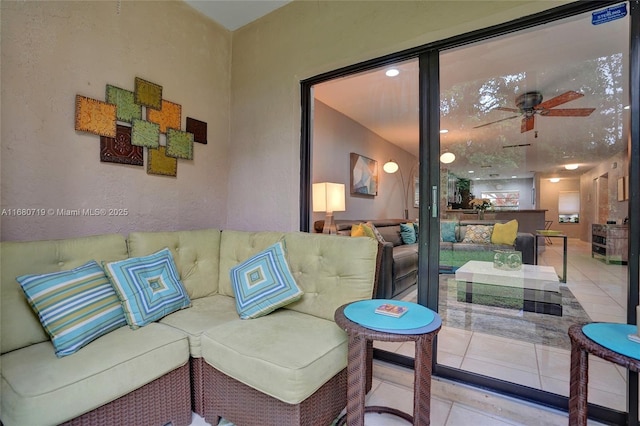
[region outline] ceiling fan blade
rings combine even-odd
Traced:
[[[496,107],[495,110],[498,110],[512,112],[516,113],[520,112],[520,110],[515,108],[500,107]]]
[[[533,129],[534,128],[535,120],[535,115],[532,115],[528,117],[524,117],[522,120],[521,129],[521,133],[524,133]]]
[[[550,109],[562,104],[566,103],[584,96],[583,94],[573,91],[568,91],[564,93],[541,103],[533,108],[537,110],[542,109]]]
[[[474,128],[479,128],[487,126],[511,119],[520,117],[520,115],[516,115],[512,116],[498,120],[473,127]]]
[[[544,110],[540,111],[540,115],[545,116],[555,116],[570,117],[568,116],[584,117],[589,116],[596,108],[576,108],[574,109],[556,109]]]

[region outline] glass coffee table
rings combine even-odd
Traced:
[[[504,270],[495,268],[492,262],[471,260],[455,271],[455,278],[459,283],[463,283],[465,287],[459,288],[459,295],[463,293],[463,301],[469,303],[477,303],[492,306],[502,306],[532,312],[562,316],[562,297],[560,292],[558,275],[553,267],[523,264],[519,270]]]

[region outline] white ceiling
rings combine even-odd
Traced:
[[[233,31],[289,3],[292,0],[185,0],[185,2],[213,20],[229,30]]]
[[[628,102],[628,18],[595,26],[591,24],[591,13],[583,15],[515,34],[444,52],[440,57],[441,129],[449,129],[448,133],[441,135],[441,150],[452,150],[458,157],[450,168],[462,178],[472,169],[475,173],[470,177],[493,178],[529,177],[536,173],[545,176],[558,175],[562,177],[576,176],[615,153],[627,148],[629,110],[622,109]],[[320,84],[314,87],[314,95],[319,100],[363,125],[390,142],[417,156],[419,133],[418,62],[413,60],[394,66],[400,70],[400,76],[389,78],[384,75],[387,67]],[[523,92],[540,91],[546,101],[570,90],[581,92],[585,96],[555,108],[597,108],[589,117],[547,117],[535,115],[535,129],[524,133],[520,131],[521,117],[479,128],[473,127],[516,115],[512,112],[496,110],[497,106],[515,108],[515,97]],[[582,167],[574,172],[564,171],[563,164],[578,163]],[[502,148],[506,146],[532,144],[527,147]]]

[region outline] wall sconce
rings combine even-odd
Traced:
[[[444,152],[440,157],[440,161],[445,164],[449,164],[456,160],[455,159],[455,154],[454,154],[450,152]]]
[[[314,183],[312,190],[313,196],[312,203],[314,212],[326,212],[323,230],[323,234],[336,234],[336,229],[333,216],[333,212],[338,211],[345,211],[345,184],[322,182],[324,183]]]

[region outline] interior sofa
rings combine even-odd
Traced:
[[[393,298],[417,283],[418,265],[418,244],[403,244],[400,232],[400,224],[408,221],[403,219],[377,219],[373,220],[335,220],[337,235],[350,236],[353,225],[370,222],[375,226],[384,240],[382,244],[382,257],[380,271],[380,277],[376,293],[376,298],[387,299]],[[314,222],[314,231],[323,232],[324,220]]]
[[[346,405],[347,335],[334,322],[334,311],[343,304],[372,297],[379,274],[380,260],[378,243],[373,240],[290,232],[252,232],[206,229],[202,230],[166,232],[133,232],[127,237],[115,234],[61,240],[1,243],[1,388],[0,419],[4,426],[118,424],[186,426],[191,423],[192,410],[204,416],[207,422],[215,425],[221,416],[239,425],[293,424],[330,424]],[[190,305],[136,329],[124,325],[90,342],[73,354],[57,358],[50,339],[15,278],[28,274],[44,274],[76,268],[89,261],[110,262],[147,256],[165,248],[170,250],[181,282],[189,297]],[[282,308],[255,319],[240,319],[229,272],[233,267],[278,242],[285,244],[290,272],[303,293],[301,297]]]
[[[464,240],[470,227],[485,226],[495,227],[496,224],[504,224],[509,221],[487,220],[472,220],[450,221],[443,220],[441,223],[441,234],[440,249],[441,265],[449,265],[457,268],[470,259],[477,260],[492,261],[496,250],[514,250],[522,252],[522,262],[526,264],[534,264],[534,237],[531,233],[517,232],[513,244],[498,244],[490,242],[468,242]],[[453,238],[446,238],[444,227],[447,223],[451,225],[454,230]]]
[[[386,299],[394,298],[417,283],[418,267],[418,244],[405,244],[401,236],[400,224],[408,222],[404,219],[376,219],[374,220],[336,220],[336,231],[338,235],[350,236],[353,225],[364,223],[372,223],[379,232],[383,239],[382,255],[379,284],[377,288],[376,297]],[[452,271],[470,259],[492,261],[495,250],[516,250],[522,252],[522,262],[529,264],[534,264],[534,236],[529,233],[517,232],[514,243],[510,244],[475,243],[464,242],[464,238],[470,226],[475,225],[493,226],[497,223],[503,223],[507,221],[485,220],[467,220],[454,222],[455,241],[440,241],[440,263],[443,271]],[[314,232],[322,232],[324,224],[323,220],[314,222]],[[441,223],[451,222],[443,220]]]

